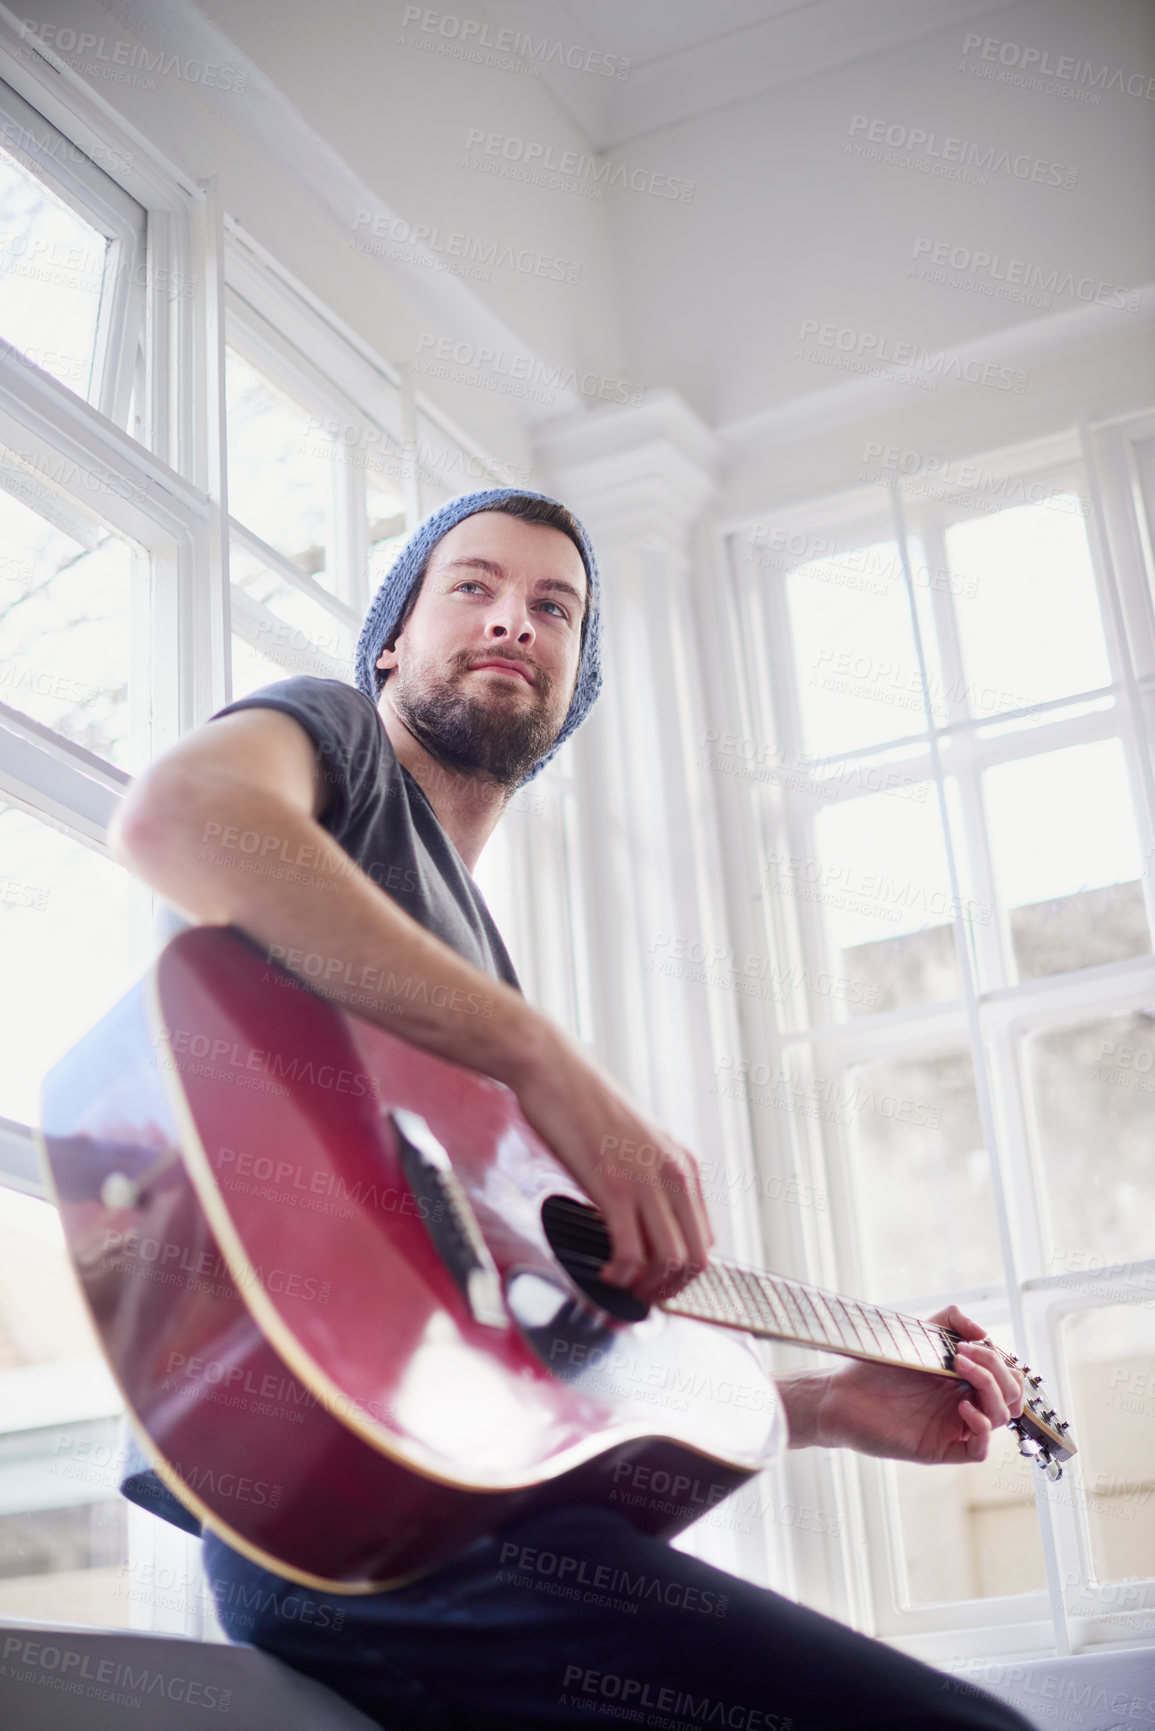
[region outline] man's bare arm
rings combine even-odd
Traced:
[[[605,1214],[615,1252],[606,1276],[647,1296],[704,1260],[711,1239],[696,1166],[686,1151],[644,1117],[567,1036],[512,989],[475,968],[413,920],[342,851],[320,824],[329,792],[313,743],[295,720],[277,710],[253,709],[224,717],[187,736],[134,782],[113,825],[113,855],[198,923],[234,924],[274,955],[302,952],[311,958],[303,974],[315,988],[416,1044],[502,1081],[514,1090],[526,1116]],[[308,861],[296,878],[255,872],[250,864],[271,858]],[[218,845],[230,831],[260,838],[250,852]],[[416,989],[400,1000],[386,991],[391,979],[411,979]],[[647,1145],[658,1152],[650,1165],[629,1159],[627,1151]],[[476,1013],[489,999],[491,1015]]]

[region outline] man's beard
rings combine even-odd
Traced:
[[[512,792],[547,753],[560,730],[561,720],[554,722],[550,715],[553,682],[542,668],[535,666],[534,707],[527,709],[510,707],[462,692],[458,680],[472,664],[463,654],[441,681],[420,686],[415,680],[407,680],[400,666],[390,675],[389,684],[394,711],[417,741],[447,769],[486,780]]]

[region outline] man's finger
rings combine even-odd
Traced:
[[[609,1284],[625,1288],[631,1288],[645,1262],[645,1252],[636,1209],[631,1197],[598,1201],[611,1242],[611,1258],[599,1272],[599,1277]]]
[[[973,1363],[981,1364],[994,1378],[1007,1406],[1010,1417],[1019,1417],[1023,1407],[1024,1381],[1023,1374],[1007,1363],[997,1349],[986,1343],[965,1344],[956,1355],[956,1360],[964,1366]]]
[[[970,1433],[963,1446],[967,1459],[978,1463],[985,1460],[988,1451],[991,1428],[989,1420],[970,1400],[964,1397],[958,1404],[958,1414]]]
[[[980,1408],[992,1424],[1005,1425],[1010,1419],[1009,1405],[1002,1388],[993,1371],[978,1358],[974,1348],[959,1350],[955,1356],[955,1368],[959,1370],[976,1394]]]
[[[634,1287],[638,1297],[649,1300],[660,1295],[669,1296],[684,1282],[687,1264],[687,1244],[668,1198],[662,1192],[653,1192],[641,1206],[642,1225],[649,1253],[648,1261]]]

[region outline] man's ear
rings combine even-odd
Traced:
[[[398,665],[398,657],[396,647],[396,638],[398,634],[394,634],[383,647],[374,665],[388,675]]]

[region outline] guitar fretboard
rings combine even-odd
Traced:
[[[957,1378],[951,1362],[959,1338],[947,1328],[862,1301],[837,1295],[793,1279],[717,1258],[672,1298],[658,1301],[664,1311],[768,1338],[801,1344],[825,1351]],[[552,1249],[578,1282],[594,1279],[611,1255],[610,1237],[596,1208],[570,1197],[552,1197],[543,1212]],[[1008,1364],[1016,1362],[1000,1348],[994,1347]]]
[[[832,1352],[945,1374],[954,1374],[949,1367],[957,1337],[941,1327],[860,1301],[842,1297],[796,1281],[717,1259],[661,1308],[669,1312],[747,1331],[766,1338],[791,1341]]]

